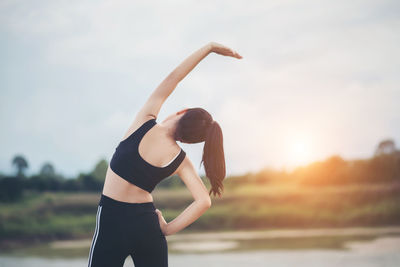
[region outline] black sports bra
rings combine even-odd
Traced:
[[[186,153],[182,148],[178,155],[167,166],[163,167],[154,166],[143,159],[140,155],[138,149],[139,144],[143,137],[153,126],[157,124],[156,119],[152,118],[144,123],[128,137],[120,142],[118,146],[117,146],[110,162],[110,168],[123,179],[149,192],[152,192],[156,185],[165,178],[170,176],[179,166],[185,157]]]

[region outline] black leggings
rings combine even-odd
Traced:
[[[88,262],[88,267],[98,267],[102,266],[113,267],[123,266],[126,259],[130,254],[136,267],[163,267],[168,266],[168,259],[167,242],[165,237],[161,230],[157,215],[153,202],[137,203],[128,203],[115,200],[102,194],[97,211],[96,222],[96,226],[90,250]]]

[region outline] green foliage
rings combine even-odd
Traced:
[[[68,238],[86,236],[93,231],[93,225],[95,224],[96,204],[98,201],[98,194],[93,195],[89,194],[67,194],[59,193],[55,194],[51,193],[46,193],[38,194],[26,192],[23,198],[19,202],[7,204],[0,204],[0,240],[15,239],[33,240],[34,239],[53,239]]]
[[[220,230],[286,228],[308,228],[400,225],[400,184],[391,184],[328,186],[319,187],[302,185],[267,185],[248,184],[237,188],[227,188],[222,198],[212,198],[212,207],[184,231],[209,230],[215,231]],[[46,193],[25,192],[22,199],[18,202],[12,203],[0,203],[0,240],[40,240],[74,238],[90,238],[94,232],[96,210],[100,196],[99,192],[93,193]],[[193,200],[188,189],[183,188],[167,189],[157,188],[154,192],[154,202],[156,207],[161,210],[167,221],[171,221],[183,211]]]
[[[338,185],[342,185],[364,183],[387,183],[400,182],[400,154],[396,152],[392,153],[380,153],[369,159],[350,160],[346,161],[337,155],[330,157],[324,161],[318,161],[296,169],[290,173],[266,168],[256,173],[249,173],[239,176],[235,176],[227,177],[224,182],[224,187],[231,188],[241,187],[246,184],[266,185],[280,183],[291,183],[317,186]],[[17,201],[21,195],[23,190],[34,190],[39,192],[50,191],[62,191],[69,192],[86,191],[99,192],[102,190],[108,165],[107,161],[103,159],[98,162],[90,173],[80,173],[77,178],[67,179],[55,173],[54,168],[50,163],[44,164],[39,174],[26,178],[19,176],[19,182],[9,180],[13,177],[0,177],[0,201]],[[184,188],[185,186],[181,179],[177,176],[172,176],[163,180],[157,187],[175,189]],[[209,187],[209,180],[205,177],[201,177],[206,186]]]
[[[64,180],[60,177],[47,175],[34,175],[27,179],[25,183],[25,187],[26,189],[35,190],[40,192],[47,191],[58,191],[62,190]]]
[[[12,165],[15,166],[16,170],[16,176],[19,177],[24,177],[24,172],[29,166],[27,161],[23,155],[17,155],[13,158],[12,163]]]
[[[185,186],[181,179],[177,175],[173,175],[173,176],[168,177],[161,181],[157,186],[159,188],[170,188],[172,189],[177,188],[181,188]]]
[[[227,177],[224,182],[224,187],[233,188],[241,187],[246,184],[266,185],[280,183],[291,183],[317,186],[336,185],[344,185],[362,183],[391,183],[400,181],[400,151],[396,150],[394,141],[389,139],[380,142],[373,157],[369,159],[345,160],[338,155],[332,156],[323,161],[314,162],[306,166],[299,167],[292,172],[280,171],[268,168],[265,168],[256,173],[247,173],[243,175]],[[89,173],[80,173],[77,178],[68,179],[56,174],[55,169],[50,162],[44,163],[39,173],[30,177],[25,177],[24,171],[28,166],[27,160],[21,155],[18,155],[13,158],[12,163],[17,169],[17,174],[14,178],[24,178],[19,182],[11,181],[7,179],[3,181],[1,180],[11,177],[0,176],[0,184],[2,187],[0,190],[0,201],[17,201],[25,189],[39,191],[37,192],[51,191],[55,192],[60,191],[71,192],[86,191],[99,192],[102,190],[108,166],[108,162],[104,159],[100,160]],[[178,189],[186,186],[178,176],[172,176],[161,181],[157,187],[162,188]],[[206,186],[210,188],[210,183],[207,177],[201,177]],[[15,188],[17,184],[20,188]]]
[[[239,186],[243,184],[251,183],[259,185],[273,183],[299,183],[307,185],[313,185],[317,186],[328,185],[343,185],[361,183],[387,183],[400,182],[400,153],[396,152],[394,153],[377,155],[369,159],[345,160],[337,155],[332,156],[323,161],[317,161],[305,166],[299,167],[290,173],[268,169],[264,169],[256,173],[250,173],[237,177],[232,177],[229,182],[231,186]]]
[[[23,169],[28,166],[26,160],[21,156],[16,156],[13,160],[13,164],[19,168],[16,176],[8,176],[0,175],[0,202],[18,201],[22,195],[23,191],[26,190],[41,192],[50,191],[54,192],[63,191],[68,192],[75,191],[89,191],[100,192],[102,189],[108,165],[107,161],[103,159],[99,161],[91,172],[87,174],[83,173],[80,173],[77,178],[67,179],[55,172],[55,169],[51,163],[47,162],[43,164],[39,173],[26,178],[23,174]]]
[[[0,178],[0,202],[9,202],[18,200],[22,195],[22,194],[24,187],[24,181],[21,179],[17,179],[14,177],[10,177],[4,176]]]
[[[189,230],[204,229],[212,230],[296,227],[331,227],[400,225],[400,151],[388,149],[381,145],[380,152],[369,159],[345,160],[337,155],[296,169],[291,173],[266,168],[256,173],[248,173],[238,176],[230,176],[225,179],[223,197],[212,199],[212,207],[195,222],[188,227]],[[0,175],[0,240],[31,239],[52,239],[82,237],[90,237],[94,228],[96,210],[108,166],[107,160],[100,160],[90,173],[81,173],[75,178],[68,179],[56,174],[54,167],[49,163],[45,163],[39,173],[26,178],[22,173],[28,166],[27,162],[22,156],[14,157],[13,164],[19,169],[16,176]],[[174,219],[193,201],[192,197],[179,176],[172,176],[163,180],[157,187],[153,194],[156,207],[161,209],[167,221]],[[207,188],[211,187],[209,181],[205,176],[201,177]]]
[[[96,165],[93,170],[90,174],[94,179],[100,182],[104,182],[108,166],[108,162],[104,159],[101,159]]]
[[[52,164],[48,162],[44,164],[43,164],[40,171],[40,176],[47,177],[52,177],[56,176],[55,170]]]

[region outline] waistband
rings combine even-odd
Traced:
[[[101,194],[101,197],[99,203],[100,206],[107,206],[117,208],[125,208],[143,211],[153,211],[156,209],[153,202],[152,202],[132,203],[120,201],[111,198],[105,195]]]

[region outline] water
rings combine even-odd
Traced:
[[[308,267],[331,267],[335,266],[346,267],[395,267],[400,266],[400,236],[384,235],[379,237],[363,240],[351,239],[344,242],[341,247],[335,247],[337,244],[331,248],[327,247],[323,248],[303,248],[296,246],[296,248],[286,249],[278,248],[283,245],[275,238],[273,243],[279,243],[279,247],[257,248],[249,248],[245,250],[223,251],[227,246],[224,247],[222,240],[221,251],[217,252],[185,253],[169,253],[169,266],[178,267],[188,266],[197,267],[209,267],[224,266],[228,267],[249,266],[261,267],[268,266],[281,267],[285,266]],[[87,257],[69,258],[49,258],[34,256],[26,256],[0,255],[0,267],[18,267],[22,266],[41,267],[82,267],[87,266]],[[129,256],[125,263],[124,267],[130,267],[134,266],[132,260]],[[217,250],[218,245],[214,241],[212,249]],[[317,239],[316,244],[322,245],[321,239]],[[303,244],[309,245],[309,241]]]

